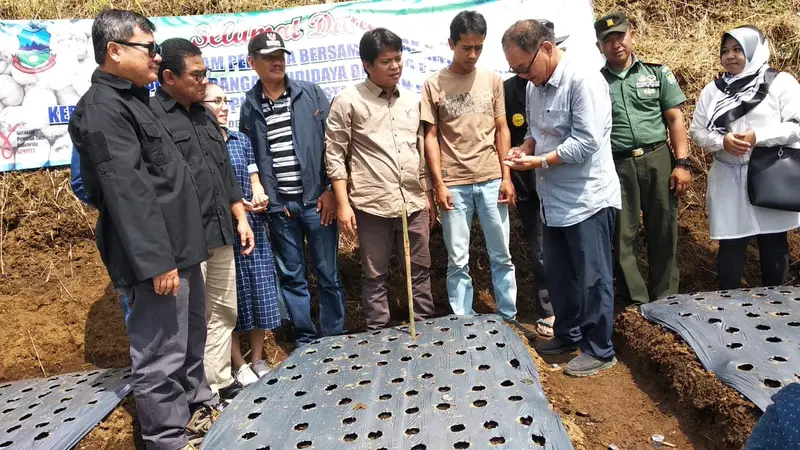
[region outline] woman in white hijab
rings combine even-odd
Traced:
[[[719,78],[705,87],[696,106],[690,131],[691,139],[706,151],[714,154],[714,161],[710,169],[706,196],[711,238],[719,241],[718,272],[720,290],[740,288],[746,257],[746,247],[753,236],[758,240],[763,285],[768,286],[783,284],[788,268],[788,254],[787,231],[800,226],[800,213],[753,206],[749,200],[746,183],[750,152],[755,147],[770,147],[785,146],[800,149],[800,86],[792,75],[774,70],[768,67],[769,51],[768,44],[761,31],[754,27],[747,26],[734,29],[723,35],[720,50],[720,61],[726,72]]]

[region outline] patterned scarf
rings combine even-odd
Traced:
[[[724,133],[728,132],[728,125],[754,108],[764,99],[775,76],[778,72],[770,68],[767,63],[770,55],[768,44],[761,31],[754,27],[746,26],[729,31],[722,36],[721,48],[728,37],[735,39],[741,47],[745,55],[746,63],[744,70],[740,73],[735,75],[726,73],[715,81],[716,87],[723,93],[709,109],[712,113],[706,127],[710,130]]]

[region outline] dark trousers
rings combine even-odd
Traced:
[[[518,201],[517,205],[518,211],[523,227],[523,233],[526,239],[530,249],[533,274],[535,285],[537,290],[534,303],[536,311],[540,318],[548,318],[554,315],[546,282],[543,249],[543,225],[541,220],[539,199],[536,191],[527,192],[526,200]]]
[[[322,336],[338,335],[344,333],[344,294],[338,271],[338,230],[335,222],[325,227],[320,222],[320,217],[315,205],[306,206],[297,202],[288,202],[286,208],[289,212],[271,213],[269,228],[273,252],[275,257],[281,292],[294,327],[295,342],[297,346],[308,344],[317,338],[317,330],[312,320],[311,311],[311,298],[308,287],[306,265],[305,240],[308,242],[319,289],[319,316]]]
[[[787,232],[757,235],[761,270],[763,286],[777,286],[783,284],[787,277],[789,262],[789,253],[787,235]],[[752,236],[742,238],[719,240],[718,263],[718,271],[719,285],[722,290],[740,288],[746,259],[746,248]]]
[[[387,326],[390,319],[387,291],[387,278],[390,260],[395,249],[398,254],[404,279],[406,273],[402,224],[402,218],[385,218],[355,210],[362,268],[362,305],[368,328],[375,329]],[[433,317],[435,310],[431,291],[430,276],[431,260],[429,246],[429,216],[426,209],[409,214],[408,223],[412,286],[412,293],[414,304],[415,320],[423,320]]]
[[[203,404],[210,405],[216,400],[205,378],[203,360],[206,337],[205,289],[203,276],[199,264],[179,272],[180,286],[178,296],[155,294],[152,280],[130,287],[121,288],[119,292],[128,298],[130,309],[127,325],[132,363],[132,377],[133,391],[144,441],[148,450],[174,450],[186,444],[184,429],[190,419],[193,410]]]
[[[545,268],[549,291],[555,300],[552,304],[555,314],[554,333],[556,337],[578,344],[582,352],[601,359],[614,357],[614,349],[611,341],[613,322],[613,276],[611,244],[617,210],[608,206],[585,220],[569,227],[544,227],[544,255],[547,262]]]
[[[637,305],[678,293],[679,275],[676,259],[677,240],[678,198],[669,190],[669,181],[673,168],[669,146],[665,144],[641,157],[633,157],[615,160],[615,165],[620,181],[622,200],[622,209],[617,218],[614,246],[619,273],[619,289],[622,295]],[[647,284],[642,276],[637,263],[640,220],[640,212],[643,218],[649,271]]]

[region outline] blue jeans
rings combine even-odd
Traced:
[[[128,303],[128,300],[126,296],[120,293],[119,297],[123,315],[123,321],[127,328],[127,324],[128,318],[130,314],[130,307]]]
[[[320,216],[316,211],[316,205],[305,206],[297,202],[288,202],[285,207],[289,212],[271,213],[269,227],[273,251],[276,261],[276,266],[280,281],[280,289],[294,327],[295,341],[298,346],[310,343],[317,337],[317,330],[311,318],[311,300],[306,277],[306,264],[304,241],[308,241],[318,284],[319,296],[319,312],[322,337],[344,333],[344,296],[341,282],[339,278],[337,261],[338,247],[338,230],[335,223],[326,227],[320,224]]]
[[[516,302],[517,289],[514,269],[509,248],[510,223],[507,205],[498,203],[498,198],[501,179],[481,183],[449,187],[455,210],[442,211],[442,218],[444,241],[448,252],[447,285],[448,299],[454,313],[458,315],[473,314],[473,288],[468,266],[469,260],[470,233],[474,212],[477,212],[483,232],[491,267],[495,301],[497,305],[497,313],[505,319],[514,319],[517,313]]]
[[[582,352],[601,359],[614,357],[614,349],[611,341],[613,322],[613,267],[611,246],[617,212],[614,208],[608,206],[582,222],[566,227],[545,227],[543,236],[546,279],[555,315],[554,332],[555,336],[578,345]]]

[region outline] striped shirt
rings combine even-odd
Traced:
[[[291,118],[291,98],[288,88],[275,102],[262,94],[262,109],[267,125],[268,131],[267,136],[269,148],[273,158],[273,168],[277,182],[277,190],[279,194],[287,196],[297,196],[303,194],[300,163],[295,153],[293,145]]]

